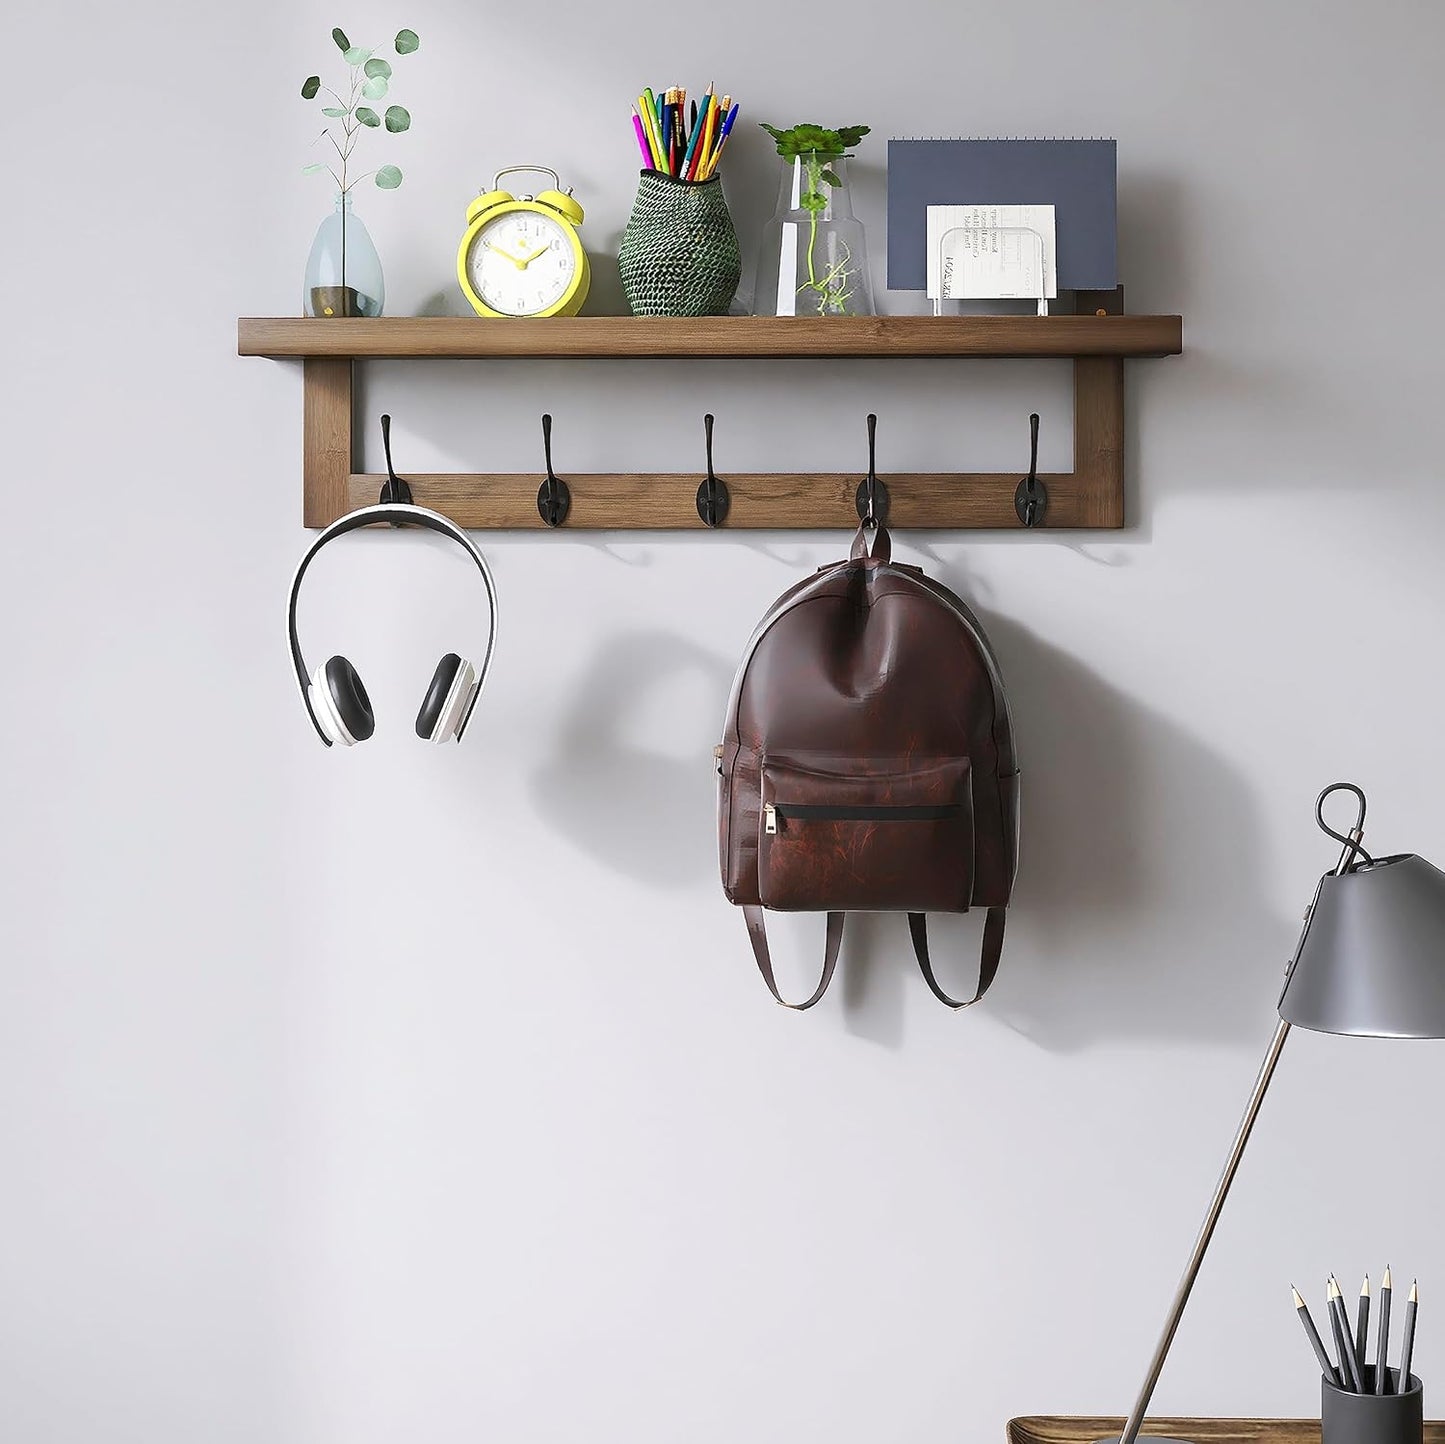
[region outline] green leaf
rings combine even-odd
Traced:
[[[834,130],[811,123],[802,123],[783,131],[766,123],[760,124],[773,138],[779,155],[786,159],[808,154],[817,158],[841,155],[856,146],[871,129],[867,126],[849,126]]]
[[[408,130],[411,124],[411,118],[409,112],[404,108],[398,105],[392,105],[385,111],[385,125],[388,132],[399,133]]]
[[[390,64],[386,60],[379,58],[372,58],[365,61],[364,72],[368,78],[380,77],[386,79],[390,78],[392,71]]]
[[[381,125],[381,119],[372,108],[360,105],[355,112],[356,119],[364,125],[375,129]]]
[[[344,53],[344,59],[348,65],[359,67],[363,65],[371,56],[373,52],[370,48],[365,48],[358,46],[351,46]]]
[[[362,88],[362,93],[367,99],[375,101],[384,98],[389,88],[387,79],[378,76],[364,81]]]
[[[331,33],[333,40],[337,46],[343,53],[351,48],[350,43],[344,32],[338,28],[334,28]]]
[[[322,114],[328,117],[335,118],[341,118],[346,116],[350,113],[347,109],[333,106],[331,107],[323,107]]]
[[[321,82],[319,76],[313,75],[306,79],[300,91],[301,97],[307,101],[313,99],[319,91]]]
[[[402,173],[398,167],[388,164],[379,168],[374,177],[376,186],[383,189],[394,189],[400,186],[403,178]]]
[[[841,186],[841,180],[833,170],[825,168],[821,172],[821,178],[831,186],[836,187]]]
[[[303,167],[302,174],[309,174],[316,173],[327,170],[330,167],[324,162],[314,162]]]
[[[416,33],[409,29],[402,29],[396,35],[394,45],[396,52],[400,55],[414,53],[419,47],[419,39]]]

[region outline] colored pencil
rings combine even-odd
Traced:
[[[704,104],[700,112],[697,130],[697,144],[692,160],[691,177],[700,181],[707,179],[707,168],[710,155],[710,146],[709,137],[713,127],[716,123],[717,101],[715,97],[705,97]]]
[[[1341,1377],[1331,1360],[1327,1350],[1310,1315],[1306,1302],[1297,1289],[1292,1288],[1294,1303],[1299,1317],[1319,1362],[1323,1374],[1337,1386],[1341,1385]]]
[[[708,170],[709,176],[714,171],[721,157],[722,151],[731,132],[738,112],[739,106],[735,103],[728,112],[721,126],[712,151],[712,157]]]
[[[703,94],[690,142],[688,155],[684,157],[682,174],[690,180],[702,180],[702,165],[706,156],[706,141],[708,132],[709,118],[716,110],[717,100],[711,82]]]
[[[651,167],[659,170],[663,169],[660,142],[656,133],[654,112],[649,98],[650,92],[645,92],[639,97],[638,105],[645,133],[647,137],[652,158]]]
[[[634,109],[632,120],[637,141],[642,157],[644,166],[650,168],[653,164],[653,157],[641,118]]]
[[[704,143],[709,160],[715,155],[718,142],[725,115],[719,108],[715,107],[709,111],[707,126],[704,136]]]
[[[686,87],[675,86],[656,91],[647,86],[637,100],[633,117],[635,137],[647,167],[677,179],[704,182],[714,174],[724,144],[738,113],[738,107],[727,94],[719,100],[713,82],[697,98],[689,99]]]
[[[1381,1396],[1390,1393],[1388,1362],[1388,1351],[1392,1290],[1391,1271],[1387,1264],[1380,1289],[1378,1334],[1374,1393]]]
[[[651,106],[651,132],[656,161],[656,168],[665,172],[667,168],[666,154],[663,143],[661,127],[661,113]]]
[[[700,156],[699,143],[710,107],[712,97],[704,95],[700,120],[694,121],[682,164],[682,174],[686,176],[692,175],[695,158]]]

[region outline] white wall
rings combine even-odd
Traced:
[[[7,22],[5,377],[3,968],[0,972],[0,1435],[19,1444],[521,1440],[996,1440],[1010,1414],[1126,1408],[1270,1028],[1276,986],[1314,880],[1335,855],[1310,821],[1315,790],[1341,774],[1371,789],[1374,845],[1441,857],[1440,474],[1441,9],[1420,3],[1290,3],[728,6],[708,20],[557,0],[545,7],[100,4],[62,0]],[[895,918],[857,928],[832,996],[805,1017],[770,1004],[715,875],[711,754],[733,665],[755,618],[797,575],[839,554],[839,535],[485,537],[505,607],[495,678],[464,748],[424,750],[409,723],[436,656],[481,638],[465,562],[418,539],[356,538],[324,557],[302,619],[310,653],[347,652],[369,680],[381,720],[375,741],[345,756],[318,747],[293,690],[281,628],[284,587],[299,549],[300,368],[233,356],[236,315],[291,313],[325,188],[301,175],[310,121],[295,93],[340,24],[367,41],[413,25],[424,46],[398,77],[415,129],[390,149],[409,174],[401,192],[357,201],[385,257],[392,314],[419,311],[449,286],[465,202],[504,163],[551,161],[588,207],[588,243],[613,253],[635,184],[627,100],[643,83],[719,81],[745,106],[725,177],[747,246],[773,202],[773,161],[754,121],[871,122],[858,165],[880,296],[896,310],[919,301],[883,291],[884,140],[902,133],[1113,134],[1120,140],[1122,260],[1132,310],[1183,312],[1187,354],[1129,366],[1131,530],[1099,536],[904,536],[901,549],[978,602],[1003,654],[1026,770],[1024,866],[1002,979],[983,1008],[951,1017],[925,993]],[[700,465],[700,412],[717,411],[719,470],[861,466],[863,412],[878,410],[883,469],[1020,467],[1030,408],[1044,411],[1045,464],[1068,466],[1068,368],[1046,364],[525,365],[367,368],[365,414],[393,410],[402,470],[535,467],[538,412],[555,412],[559,471]],[[1426,1282],[1419,1364],[1434,1392],[1445,1356],[1441,1051],[1299,1037],[1291,1045],[1157,1400],[1166,1411],[1308,1414],[1316,1386],[1286,1291],[1393,1266]]]

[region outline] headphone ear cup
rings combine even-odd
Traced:
[[[370,699],[357,671],[345,657],[332,656],[313,678],[312,695],[313,705],[325,728],[336,742],[348,746],[367,740],[374,734],[375,724]]]
[[[425,741],[446,740],[436,736],[438,725],[455,709],[448,704],[453,701],[454,685],[464,664],[457,653],[446,653],[438,663],[417,715],[415,726],[416,735]]]

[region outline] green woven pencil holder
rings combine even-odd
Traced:
[[[679,180],[656,170],[643,170],[633,209],[619,248],[619,265],[624,289],[634,316],[702,316],[727,314],[740,278],[740,255],[736,234],[718,176],[701,182]]]

